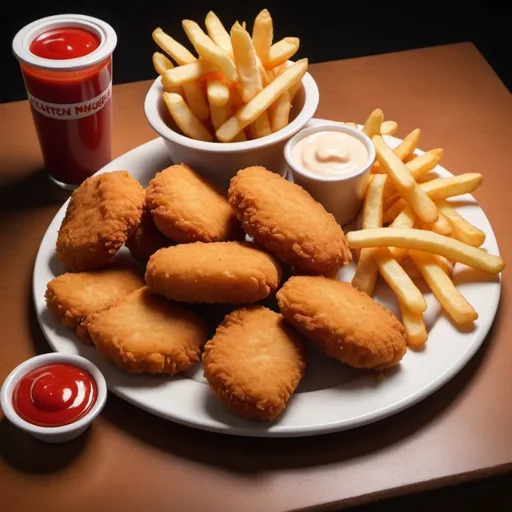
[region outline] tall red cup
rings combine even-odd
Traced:
[[[111,160],[112,103],[112,55],[117,43],[117,37],[113,28],[103,21],[90,16],[67,14],[47,17],[33,22],[21,29],[13,39],[13,52],[19,61],[43,158],[51,179],[59,186],[69,189],[75,188]]]

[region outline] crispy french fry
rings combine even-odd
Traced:
[[[379,271],[383,277],[395,294],[400,302],[411,311],[417,313],[421,313],[425,311],[427,306],[424,296],[400,265],[392,256],[387,247],[383,247],[378,249],[373,253],[373,257],[378,267]]]
[[[433,224],[429,224],[423,223],[422,228],[423,229],[431,230],[432,231],[445,236],[451,236],[453,232],[452,228],[445,216],[440,212],[438,218]]]
[[[268,109],[271,104],[284,92],[297,82],[301,80],[307,69],[308,59],[302,59],[298,61],[272,82],[248,103],[244,106],[240,108],[236,115],[229,119],[216,133],[218,139],[224,142],[228,142],[234,138],[240,131],[253,122],[264,112]]]
[[[164,74],[167,70],[172,69],[174,66],[172,62],[162,53],[158,52],[154,52],[152,58],[152,62],[156,72],[160,75]]]
[[[384,121],[381,126],[381,132],[380,130],[381,135],[394,135],[398,129],[398,125],[395,121],[389,120],[388,121]]]
[[[362,130],[368,137],[373,138],[373,136],[380,134],[381,127],[384,117],[384,115],[381,109],[376,109],[372,111],[364,124]]]
[[[272,131],[267,112],[264,112],[250,125],[254,138],[258,138],[269,135],[273,132]]]
[[[273,70],[275,74],[275,76],[278,76],[288,69],[294,63],[291,61],[287,61]],[[296,84],[289,89],[290,99],[290,101],[293,105],[293,101],[301,86],[301,82],[297,82]]]
[[[164,72],[166,81],[169,84],[175,86],[180,86],[186,83],[189,83],[197,80],[204,76],[217,71],[217,68],[212,64],[202,59],[198,59],[190,63],[169,69]]]
[[[172,85],[165,81],[165,75],[162,75],[162,84],[165,92],[174,93],[179,94],[183,96],[184,94],[183,90],[181,87]]]
[[[192,138],[197,140],[208,141],[210,142],[214,139],[198,118],[194,115],[181,96],[177,94],[164,92],[163,97],[165,103],[171,115],[176,123],[183,133]]]
[[[299,48],[300,42],[299,38],[293,37],[287,37],[273,44],[270,49],[269,54],[268,60],[265,62],[262,58],[262,62],[269,68],[273,68],[285,62],[293,56],[297,52]]]
[[[413,228],[416,221],[417,217],[413,211],[410,206],[406,206],[396,217],[390,226],[390,227],[403,229],[406,228]],[[389,247],[390,252],[393,257],[400,263],[406,258],[408,254],[406,249],[394,247]]]
[[[261,79],[263,87],[265,87],[273,80],[269,77],[268,73],[269,69],[268,72],[264,67],[259,57],[256,54],[256,60],[259,74],[260,74]]]
[[[440,213],[445,216],[445,217],[451,225],[453,232],[453,237],[460,241],[479,248],[485,241],[485,233],[467,221],[458,213],[452,208],[448,202],[444,200],[437,201],[437,203]]]
[[[209,120],[209,109],[206,94],[199,82],[190,82],[192,83],[187,83],[182,86],[185,99],[191,111],[200,121],[205,122]]]
[[[210,106],[213,105],[221,107],[227,104],[229,100],[230,96],[230,89],[228,85],[223,81],[219,80],[212,80],[207,82],[207,95]]]
[[[413,154],[418,145],[421,133],[420,129],[415,129],[403,139],[403,141],[394,149],[394,153],[403,161],[410,155]]]
[[[456,324],[467,324],[473,322],[478,318],[478,314],[457,289],[450,278],[438,264],[432,254],[411,250],[409,253],[410,257],[418,268],[436,298],[443,308]]]
[[[229,106],[225,105],[220,106],[214,104],[210,102],[210,113],[212,124],[215,130],[219,127],[229,118],[230,114]]]
[[[423,222],[432,223],[436,221],[438,217],[438,211],[436,205],[423,189],[418,185],[405,165],[395,153],[389,148],[380,135],[377,135],[372,138],[376,151],[376,156],[379,162],[385,169],[400,194],[411,207],[416,214]]]
[[[159,27],[152,32],[152,36],[155,43],[175,61],[179,65],[183,65],[195,61],[196,57],[186,48],[167,34]]]
[[[225,51],[233,59],[233,50],[230,36],[221,21],[216,15],[213,11],[209,11],[205,19],[205,24],[208,34],[212,41]]]
[[[226,79],[233,82],[237,80],[237,71],[234,63],[226,52],[212,41],[208,35],[206,35],[199,25],[195,22],[190,20],[183,20],[182,25],[185,32],[198,54],[205,60],[213,64],[224,75]]]
[[[288,125],[291,108],[290,93],[286,90],[269,108],[269,116],[270,125],[271,129],[274,133]]]
[[[375,229],[365,229],[348,233],[347,240],[351,248],[386,247],[398,247],[424,251],[438,254],[450,259],[491,274],[499,274],[505,267],[505,262],[500,256],[492,255],[481,249],[469,245],[449,237],[443,236],[433,232],[419,229],[379,228]]]
[[[385,184],[388,178],[386,175],[375,175],[371,179],[368,185],[363,205],[362,222],[362,229],[377,228],[382,226],[382,208],[383,192]],[[373,293],[378,275],[378,268],[376,263],[373,258],[374,249],[366,249],[361,251],[352,284],[362,291],[371,296]]]
[[[267,67],[269,67],[270,51],[273,40],[273,22],[270,14],[267,9],[263,9],[255,18],[253,29],[252,38],[255,50],[262,63]]]
[[[408,345],[415,348],[423,346],[426,342],[428,337],[427,332],[422,313],[413,313],[399,301],[401,316],[401,320],[405,330]]]
[[[247,31],[243,29],[238,22],[233,25],[231,32],[231,39],[239,81],[239,88],[243,102],[247,103],[255,97],[262,89],[262,79],[257,66],[256,54],[251,37]]]

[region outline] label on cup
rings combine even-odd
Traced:
[[[112,83],[110,83],[106,90],[99,95],[93,98],[80,103],[64,104],[58,104],[46,102],[35,97],[28,93],[28,98],[33,109],[45,116],[55,119],[71,120],[80,119],[94,114],[98,112],[107,104],[111,97],[112,91]]]

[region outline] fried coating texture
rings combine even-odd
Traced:
[[[196,314],[149,291],[147,287],[143,287],[117,302],[113,307],[95,315],[89,325],[89,333],[98,351],[105,360],[112,362],[121,369],[131,373],[167,374],[172,375],[184,371],[200,360],[200,352],[208,338],[206,326]]]
[[[144,189],[127,171],[114,171],[87,178],[72,194],[63,221],[59,229],[56,247],[57,256],[70,271],[80,271],[99,268],[107,264],[136,229],[140,221],[144,204]]]
[[[202,358],[205,377],[214,395],[222,402],[238,414],[251,419],[262,421],[272,421],[282,414],[289,400],[305,373],[306,363],[303,338],[286,323],[281,315],[262,306],[250,306],[227,314],[211,340],[206,343]]]
[[[155,225],[166,236],[179,243],[189,243],[197,241],[208,242],[235,240],[240,240],[244,238],[244,233],[226,198],[208,181],[186,165],[182,164],[172,166],[158,173],[151,181],[146,191],[146,202],[154,218]]]
[[[351,284],[320,276],[293,276],[283,286],[276,295],[280,310],[286,320],[313,342],[327,355],[356,368],[381,369],[393,366],[399,363],[406,351],[406,340],[404,328],[395,315]]]
[[[250,167],[240,171],[231,179],[228,197],[231,204],[246,233],[258,243],[277,256],[281,261],[290,265],[299,273],[312,274],[324,274],[334,272],[350,261],[352,257],[343,230],[331,215],[301,187],[262,167]]]
[[[143,214],[139,225],[133,234],[126,242],[126,246],[134,258],[143,263],[147,263],[150,256],[160,249],[169,246],[173,244],[172,240],[164,236],[155,226],[151,213],[146,209]]]
[[[87,343],[92,343],[88,336],[87,329],[87,322],[91,315],[110,307],[119,299],[144,286],[143,274],[139,268],[135,265],[120,259],[99,270],[95,271],[63,274],[55,278],[48,283],[45,295],[47,306],[51,313],[67,328],[76,329],[80,339]]]
[[[281,276],[280,264],[273,257],[254,244],[247,242],[221,242],[209,243],[197,242],[192,244],[185,244],[158,250],[150,259],[146,268],[145,280],[151,290],[164,296],[169,299],[181,302],[201,303],[249,304],[265,298],[277,289]]]

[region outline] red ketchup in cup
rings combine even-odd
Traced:
[[[112,106],[111,96],[112,78],[112,53],[117,43],[117,37],[111,26],[102,21],[88,16],[74,15],[58,15],[35,21],[18,32],[13,41],[13,51],[19,61],[45,165],[53,181],[64,188],[73,189],[111,160],[111,140]]]
[[[31,424],[46,427],[55,427],[69,424],[79,420],[89,412],[96,401],[98,392],[95,380],[87,371],[79,367],[65,363],[56,363],[40,366],[30,371],[21,378],[14,389],[12,397],[13,408],[20,417]]]

